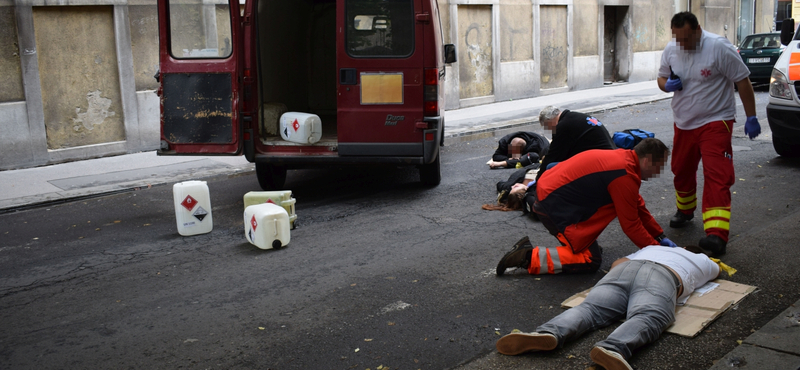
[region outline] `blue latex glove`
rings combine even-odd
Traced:
[[[529,182],[528,181],[527,185],[530,189],[530,187],[535,186],[536,182],[536,180],[533,180]]]
[[[747,118],[744,129],[745,134],[752,140],[756,137],[761,133],[761,129],[760,125],[756,116],[751,116]]]
[[[670,78],[666,81],[665,86],[665,90],[668,92],[672,92],[683,89],[682,88],[682,82],[680,78]]]
[[[673,242],[669,239],[665,237],[660,241],[660,245],[663,246],[671,247],[674,248],[679,246]]]
[[[550,169],[559,163],[560,162],[553,162],[549,164],[548,164],[546,168],[546,170],[549,170]]]

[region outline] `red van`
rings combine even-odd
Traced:
[[[283,188],[288,169],[344,164],[372,164],[415,165],[419,167],[421,183],[437,186],[441,179],[439,150],[443,141],[444,121],[443,117],[445,64],[455,62],[455,46],[444,45],[437,0],[158,0],[160,68],[158,73],[161,108],[161,141],[159,155],[243,155],[255,165],[259,183],[264,190]],[[280,132],[280,117],[288,111],[317,115],[321,123],[321,138],[313,143],[300,143],[284,140]]]

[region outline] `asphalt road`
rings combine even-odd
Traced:
[[[0,369],[144,369],[486,369],[491,368],[584,369],[590,366],[589,348],[614,327],[590,333],[585,338],[551,353],[509,357],[494,353],[495,340],[513,329],[528,331],[561,312],[560,303],[566,298],[593,285],[604,273],[534,277],[519,272],[500,278],[493,275],[496,263],[509,247],[525,234],[536,244],[554,246],[556,241],[541,225],[516,212],[484,212],[479,206],[495,200],[494,182],[507,178],[511,170],[489,170],[486,165],[497,139],[485,139],[451,145],[442,149],[443,182],[434,189],[419,186],[414,168],[336,168],[290,171],[287,185],[297,200],[297,222],[288,247],[264,252],[246,242],[243,233],[243,194],[259,188],[254,174],[208,179],[215,229],[206,235],[182,237],[176,231],[171,185],[0,216]],[[724,261],[740,270],[731,280],[760,288],[694,339],[669,335],[637,352],[631,364],[641,369],[704,369],[800,297],[796,262],[800,198],[796,193],[800,162],[779,158],[772,149],[765,113],[766,92],[758,92],[759,115],[766,134],[757,141],[746,140],[740,124],[734,131],[734,159],[738,180],[733,189],[732,238]],[[650,131],[670,145],[672,136],[670,100],[594,114],[612,131],[639,127]],[[643,183],[642,193],[655,218],[665,227],[675,209],[669,169],[662,177]],[[604,250],[603,271],[615,260],[636,250],[614,222],[598,239]],[[695,244],[703,234],[699,220],[688,228],[665,231],[678,244]]]

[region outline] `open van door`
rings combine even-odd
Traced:
[[[158,0],[159,44],[159,71],[157,75],[160,85],[158,91],[161,109],[161,144],[158,155],[201,155],[218,154],[237,155],[242,153],[242,144],[239,117],[239,57],[241,53],[239,0]]]

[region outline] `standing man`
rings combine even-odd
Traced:
[[[670,227],[677,228],[685,226],[693,217],[696,206],[696,175],[699,162],[703,160],[704,182],[702,205],[703,226],[707,236],[700,239],[699,246],[717,256],[724,254],[729,236],[731,196],[730,188],[735,180],[732,158],[732,132],[736,109],[733,85],[737,86],[747,119],[743,130],[752,140],[761,133],[761,128],[757,119],[754,93],[749,77],[749,72],[735,48],[726,38],[702,30],[694,14],[687,12],[682,12],[674,15],[671,21],[671,29],[675,39],[666,46],[663,53],[657,81],[660,89],[666,92],[673,92],[672,106],[674,119],[674,137],[671,167],[674,174],[677,211],[670,221]]]
[[[666,328],[674,322],[676,302],[682,305],[695,289],[716,278],[720,272],[720,266],[713,262],[696,247],[678,248],[668,248],[660,246],[649,246],[614,262],[609,273],[598,282],[581,304],[564,312],[537,328],[535,333],[514,333],[506,335],[497,341],[496,348],[501,354],[516,355],[535,350],[551,350],[563,346],[565,342],[576,339],[587,331],[607,326],[621,319],[627,319],[604,340],[596,343],[590,353],[591,360],[607,369],[632,369],[628,362],[634,350],[657,339]]]
[[[498,264],[496,274],[501,277],[507,268],[514,267],[525,268],[531,274],[545,274],[595,272],[600,266],[602,259],[602,251],[596,239],[613,219],[617,218],[624,233],[640,248],[651,245],[677,246],[663,235],[663,231],[647,209],[639,191],[642,180],[646,180],[661,173],[670,151],[659,139],[649,138],[643,140],[632,150],[591,150],[580,153],[552,168],[537,182],[533,210],[550,233],[558,239],[562,246],[550,248],[533,247],[527,236],[517,242]]]
[[[544,156],[540,170],[537,176],[537,180],[547,171],[547,167],[551,164],[563,161],[583,151],[595,149],[616,149],[612,139],[604,125],[596,118],[582,113],[563,110],[551,105],[542,109],[539,114],[539,121],[544,129],[551,131],[552,139],[547,155]]]
[[[496,150],[488,164],[492,169],[499,168],[515,168],[521,157],[529,153],[531,154],[530,159],[531,164],[539,162],[539,158],[545,156],[548,152],[550,144],[546,138],[533,132],[518,131],[507,135],[501,138],[498,142],[498,146]]]

